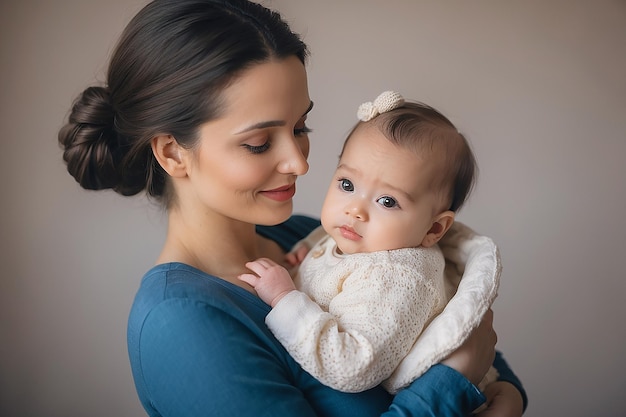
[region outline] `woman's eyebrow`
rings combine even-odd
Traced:
[[[248,132],[257,129],[262,129],[270,127],[285,126],[286,122],[282,120],[273,120],[269,121],[265,121],[261,122],[248,126],[243,129],[239,131],[235,132],[235,134],[239,134]],[[313,101],[311,101],[307,109],[302,116],[303,117],[309,113],[312,109],[314,105]]]
[[[235,132],[235,134],[240,134],[248,132],[253,130],[266,128],[270,127],[283,126],[287,123],[286,122],[281,120],[276,120],[272,121],[267,121],[256,123],[252,125],[248,126],[243,129],[239,131]]]

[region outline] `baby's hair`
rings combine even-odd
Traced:
[[[282,19],[279,14],[251,1],[242,0],[156,0],[146,6],[133,18],[124,31],[111,58],[105,85],[89,87],[75,100],[66,124],[59,131],[58,140],[64,151],[63,156],[69,172],[84,189],[111,189],[123,195],[134,195],[142,191],[169,206],[174,197],[169,189],[167,175],[152,155],[151,138],[160,135],[172,135],[181,146],[192,149],[197,142],[199,126],[218,117],[223,109],[222,91],[245,70],[256,64],[295,56],[304,64],[308,53],[307,47]]]
[[[344,144],[344,149],[348,141],[354,132],[366,125],[372,125],[379,129],[384,136],[393,143],[421,154],[427,151],[432,153],[444,152],[443,165],[440,170],[441,175],[434,179],[432,186],[446,192],[442,196],[445,202],[445,209],[458,212],[467,200],[475,184],[478,169],[474,155],[467,140],[457,129],[452,122],[437,110],[423,103],[406,101],[402,106],[378,115],[369,121],[365,122],[361,121],[357,123],[348,136]]]

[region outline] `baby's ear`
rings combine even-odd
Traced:
[[[454,212],[449,210],[441,213],[434,218],[433,223],[429,231],[428,231],[421,244],[422,247],[430,247],[437,243],[445,234],[450,228],[454,222],[455,214]]]

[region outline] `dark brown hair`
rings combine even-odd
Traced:
[[[242,71],[258,63],[295,56],[304,64],[308,53],[306,46],[277,13],[248,0],[155,0],[143,8],[130,22],[123,33],[111,58],[105,86],[88,87],[74,102],[67,123],[59,131],[58,140],[64,151],[63,156],[69,172],[84,189],[111,189],[123,195],[134,195],[144,190],[151,196],[169,203],[167,176],[152,154],[150,140],[158,134],[170,134],[183,146],[191,148],[195,144],[199,126],[219,116],[221,109],[221,93]]]
[[[377,127],[386,138],[398,145],[422,154],[426,151],[441,153],[445,161],[440,170],[441,175],[435,179],[432,185],[435,189],[442,190],[446,206],[445,209],[457,212],[467,200],[474,186],[478,172],[476,160],[467,140],[457,129],[452,122],[437,110],[425,104],[417,102],[405,102],[402,106],[374,117],[370,122],[358,122],[347,137],[344,146],[355,131],[366,124],[372,124]]]

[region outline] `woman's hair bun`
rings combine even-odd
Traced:
[[[64,150],[63,158],[67,165],[67,170],[83,188],[94,190],[116,188],[119,179],[117,163],[119,163],[119,148],[117,135],[114,128],[115,115],[110,100],[108,90],[103,87],[89,87],[80,95],[74,103],[69,118],[68,123],[61,128],[58,135],[58,141]]]

